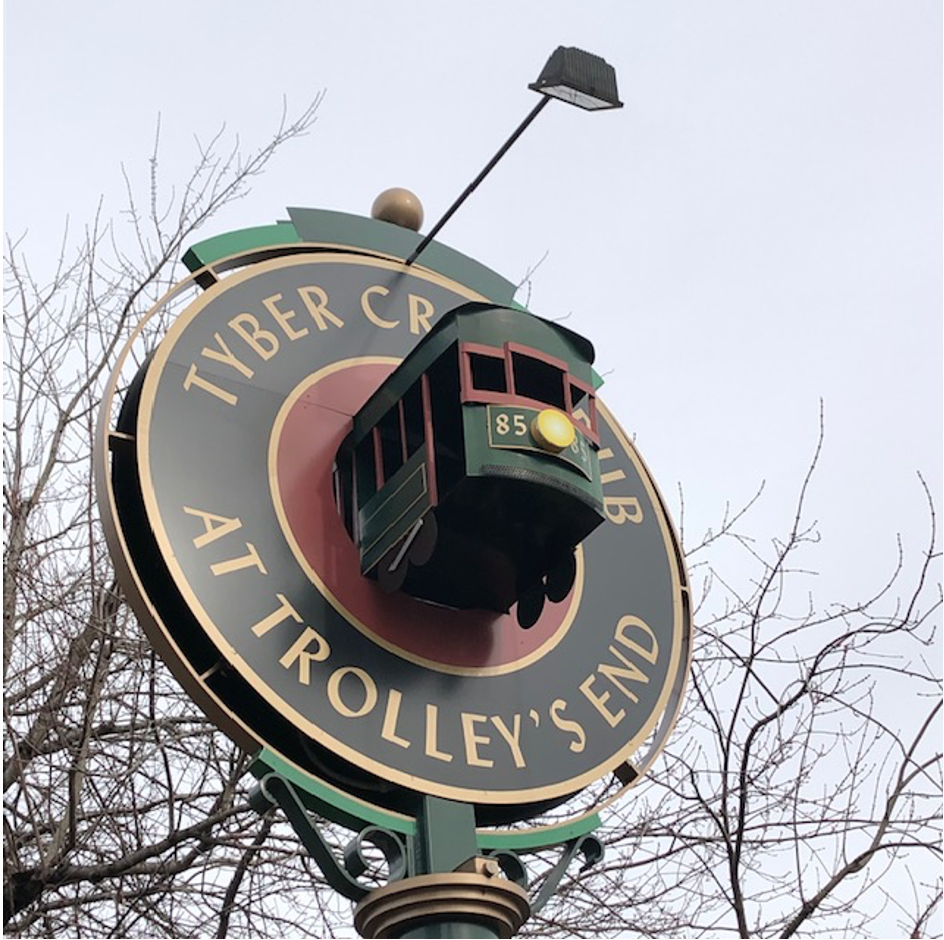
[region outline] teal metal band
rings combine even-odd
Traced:
[[[274,752],[264,749],[256,755],[250,770],[257,779],[270,772],[276,772],[287,778],[297,789],[307,808],[357,832],[369,825],[379,826],[409,836],[417,835],[416,818],[387,811],[356,799],[301,771]],[[589,834],[602,824],[598,813],[591,813],[572,820],[550,826],[516,830],[500,830],[478,829],[476,835],[478,845],[483,851],[500,850],[522,853],[553,847]]]
[[[297,790],[307,808],[329,819],[358,832],[369,824],[410,836],[416,835],[417,827],[415,818],[387,811],[356,799],[300,770],[279,755],[267,749],[262,749],[255,757],[249,771],[259,780],[267,773],[274,772],[286,777]]]
[[[191,272],[228,257],[274,246],[310,242],[362,250],[398,258],[406,258],[421,239],[416,233],[389,223],[341,212],[301,208],[289,208],[290,221],[282,221],[273,225],[253,227],[215,236],[195,244],[184,254],[183,261]],[[525,309],[512,300],[517,288],[511,282],[482,264],[445,245],[433,242],[423,254],[423,267],[456,281],[477,292],[490,301]]]
[[[417,233],[389,223],[341,212],[302,208],[288,208],[289,215],[302,241],[347,245],[405,259],[423,239]],[[484,265],[441,243],[432,242],[423,254],[421,265],[426,268],[458,282],[477,292],[490,301],[503,304],[510,304],[517,287]]]
[[[191,246],[182,259],[184,263],[191,272],[226,257],[276,245],[299,243],[301,240],[292,222],[280,222],[273,225],[252,227],[215,236]]]

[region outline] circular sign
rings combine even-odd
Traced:
[[[404,789],[503,809],[504,818],[520,818],[536,805],[560,801],[610,772],[633,776],[633,758],[678,698],[687,671],[690,631],[688,592],[681,553],[656,487],[630,441],[604,406],[600,408],[600,470],[606,519],[579,547],[576,583],[563,601],[547,605],[534,628],[523,630],[512,612],[455,611],[382,590],[359,572],[358,555],[336,507],[333,459],[358,409],[445,312],[480,296],[453,280],[382,257],[327,251],[298,252],[252,264],[212,285],[179,316],[130,389],[115,429],[111,477],[114,528],[132,574],[125,585],[155,642],[211,716],[246,748],[265,747],[318,777],[381,806],[397,807]]]

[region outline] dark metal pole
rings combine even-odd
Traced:
[[[540,100],[505,143],[473,181],[463,192],[430,231],[405,262],[406,266],[410,266],[428,245],[464,202],[481,183],[493,168],[527,128],[552,98],[543,95]]]
[[[414,847],[415,875],[431,875],[454,872],[459,865],[478,854],[474,810],[471,805],[428,796],[424,796],[417,814],[418,832]],[[460,918],[453,912],[444,911],[436,915],[432,915],[429,920],[398,935],[406,940],[470,940],[475,937],[484,940],[494,940],[500,935],[486,925]]]

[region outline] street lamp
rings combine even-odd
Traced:
[[[615,70],[603,58],[573,47],[560,46],[549,58],[537,81],[527,86],[541,95],[541,99],[499,150],[418,245],[404,264],[410,266],[532,122],[553,97],[586,110],[605,110],[623,107],[618,97]]]

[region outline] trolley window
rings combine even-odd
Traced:
[[[400,420],[400,408],[395,404],[378,422],[377,429],[379,433],[384,481],[389,480],[393,475],[404,463],[403,447]]]
[[[404,417],[404,429],[407,459],[425,444],[425,429],[422,396],[421,381],[416,381],[407,391],[402,401]]]
[[[477,390],[503,393],[507,392],[507,384],[504,357],[491,356],[478,353],[469,353],[471,370],[472,386]]]
[[[359,502],[364,500],[377,491],[377,481],[375,451],[373,434],[369,433],[356,448],[355,455],[357,490]]]
[[[597,432],[596,397],[590,389],[582,385],[575,384],[573,379],[570,384],[571,416],[594,436]]]
[[[543,361],[513,350],[512,358],[515,394],[548,404],[565,411],[567,407],[565,397],[564,371],[549,362]]]

